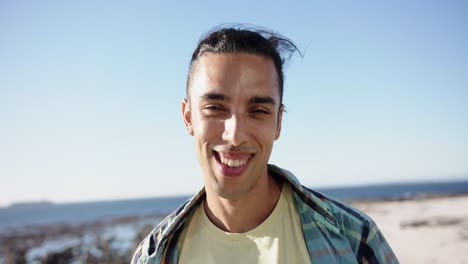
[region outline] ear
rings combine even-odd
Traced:
[[[182,109],[183,119],[188,133],[193,136],[193,130],[191,114],[191,110],[190,103],[188,100],[189,99],[184,98],[182,101]]]
[[[275,140],[277,140],[280,136],[282,124],[282,115],[284,110],[284,106],[285,105],[281,104],[278,112],[278,116],[276,128],[275,135]]]

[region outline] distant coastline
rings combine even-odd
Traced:
[[[418,198],[422,198],[454,196],[466,194],[468,193],[468,178],[451,181],[439,181],[415,182],[397,183],[375,184],[356,186],[317,188],[311,187],[313,189],[330,196],[338,199],[347,201],[366,200],[380,201],[397,200],[404,200]]]
[[[148,215],[167,215],[191,197],[187,195],[182,196],[106,201],[67,203],[57,203],[46,200],[12,203],[8,208],[0,208],[0,233],[7,228],[19,228],[34,225],[43,225],[63,223],[74,224],[80,224],[104,219]],[[446,182],[429,182],[384,184],[330,188],[316,188],[311,186],[313,190],[342,201],[380,201],[420,199],[434,197],[450,197],[468,193],[468,179],[456,181]]]
[[[430,181],[391,183],[383,183],[343,186],[331,187],[325,187],[305,186],[311,189],[338,199],[348,201],[372,200],[375,201],[402,200],[418,198],[426,198],[464,195],[468,193],[468,177],[445,181]],[[0,205],[0,209],[29,208],[41,208],[53,206],[65,206],[93,204],[131,203],[139,204],[146,201],[162,200],[169,201],[175,200],[184,201],[192,196],[187,194],[187,195],[168,196],[141,198],[107,200],[64,202],[56,202],[45,199],[34,201],[19,201],[6,204]]]
[[[47,207],[55,205],[56,204],[52,202],[47,200],[41,200],[39,201],[18,202],[14,202],[7,206],[7,208],[30,208]]]

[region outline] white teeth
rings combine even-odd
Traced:
[[[224,164],[229,166],[230,167],[238,167],[243,165],[248,161],[246,160],[233,160],[222,157],[220,157],[221,162]]]

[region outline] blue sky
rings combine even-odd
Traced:
[[[181,117],[181,101],[185,94],[185,80],[190,56],[200,36],[213,27],[225,23],[244,23],[270,28],[292,39],[305,54],[303,58],[296,56],[287,64],[284,102],[288,111],[284,118],[282,134],[273,151],[271,162],[291,170],[308,186],[338,186],[373,183],[468,178],[468,32],[467,1],[298,1],[294,3],[263,1],[239,1],[224,3],[209,1],[174,3],[159,1],[1,1],[0,9],[0,206],[19,201],[46,199],[61,202],[162,196],[194,193],[203,184],[192,138],[186,134]]]

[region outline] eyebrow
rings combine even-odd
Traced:
[[[276,104],[275,100],[271,97],[267,96],[254,96],[249,100],[249,104],[267,104],[276,105]],[[208,100],[210,100],[229,101],[229,97],[221,93],[209,92],[202,95],[201,94],[201,98]]]
[[[208,92],[210,93],[206,93],[200,96],[201,98],[209,100],[219,100],[223,101],[228,99],[224,94],[218,93]]]
[[[255,96],[249,100],[249,104],[267,104],[276,105],[276,104],[275,100],[271,97],[267,96],[263,97],[259,96]]]

